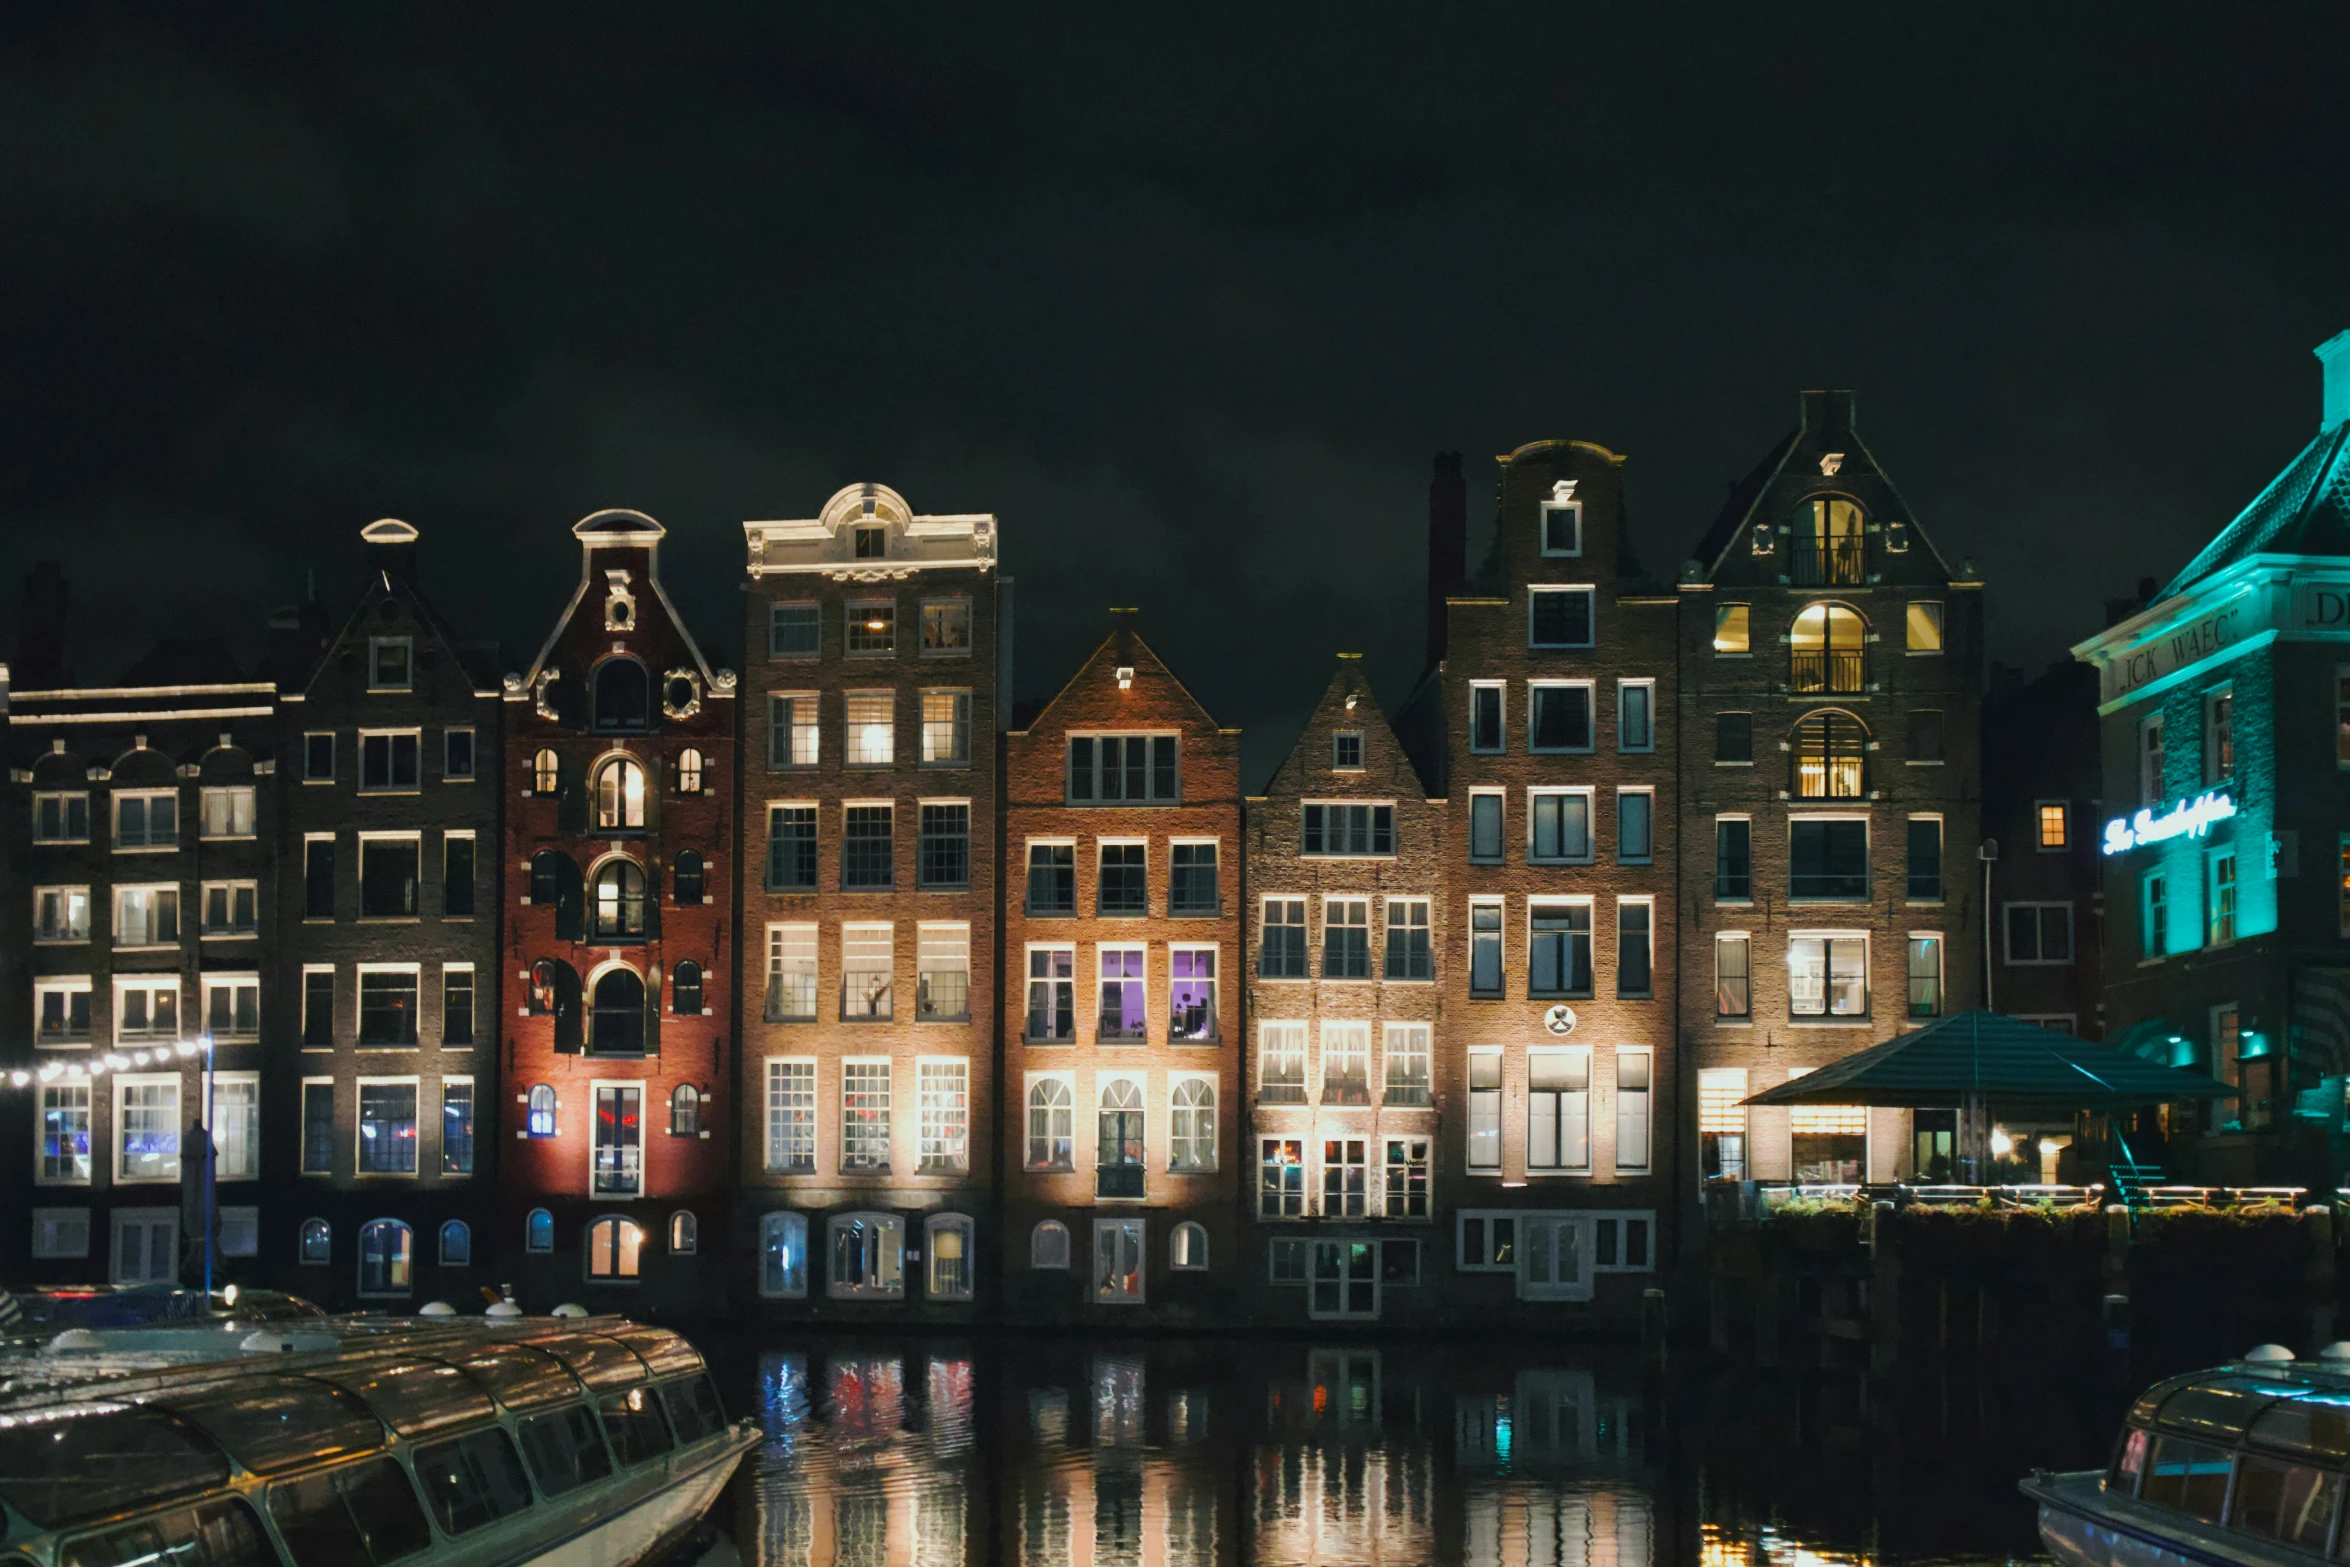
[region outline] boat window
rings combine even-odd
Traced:
[[[2175,1436],[2159,1436],[2139,1495],[2142,1501],[2212,1523],[2219,1521],[2228,1483],[2231,1456],[2227,1450]]]
[[[2350,1394],[2319,1394],[2277,1401],[2254,1420],[2247,1435],[2251,1442],[2319,1458],[2337,1465],[2350,1460]]]
[[[255,1474],[268,1475],[381,1449],[385,1440],[382,1425],[364,1404],[343,1391],[309,1379],[242,1378],[233,1384],[170,1401],[165,1407],[199,1427]]]
[[[194,1430],[157,1411],[100,1411],[54,1420],[33,1421],[0,1430],[0,1499],[40,1528],[52,1529],[224,1485],[230,1476],[226,1457]]]
[[[615,1331],[609,1336],[626,1345],[644,1361],[654,1375],[661,1376],[695,1372],[703,1369],[704,1361],[688,1341],[676,1333],[654,1327],[633,1326]]]
[[[269,1489],[268,1509],[296,1567],[344,1567],[345,1563],[382,1567],[428,1549],[433,1538],[412,1486],[396,1462],[386,1457],[282,1481]]]
[[[627,1386],[647,1379],[644,1365],[634,1353],[621,1344],[599,1335],[573,1333],[533,1340],[533,1346],[557,1358],[588,1387],[599,1390]]]
[[[398,1360],[325,1369],[312,1374],[361,1398],[397,1435],[413,1439],[443,1428],[493,1418],[496,1411],[488,1395],[456,1366],[437,1361]]]
[[[613,1467],[587,1406],[582,1404],[531,1417],[519,1423],[523,1447],[543,1495],[552,1498],[609,1475]]]
[[[639,1388],[604,1396],[598,1405],[616,1456],[623,1467],[631,1467],[670,1452],[674,1444],[659,1405],[649,1389]]]
[[[681,1445],[690,1444],[724,1429],[726,1421],[715,1391],[705,1375],[664,1384],[660,1391]]]
[[[2161,1404],[2173,1393],[2193,1383],[2194,1378],[2189,1376],[2172,1378],[2155,1384],[2140,1395],[2129,1412],[2129,1421],[2140,1424],[2151,1424]]]
[[[2184,1388],[2164,1402],[2157,1423],[2160,1427],[2229,1442],[2242,1436],[2255,1417],[2284,1391],[2275,1382],[2246,1378],[2222,1378]]]
[[[277,1567],[278,1558],[250,1507],[240,1498],[222,1497],[177,1509],[68,1544],[59,1557],[60,1567],[146,1567],[166,1561],[174,1567]]]
[[[2136,1495],[2152,1435],[2142,1427],[2129,1427],[2122,1432],[2106,1482],[2106,1489],[2128,1496]]]
[[[2339,1491],[2340,1474],[2260,1455],[2246,1453],[2240,1462],[2231,1522],[2235,1528],[2286,1544],[2323,1553]]]
[[[522,1411],[576,1398],[579,1386],[557,1360],[535,1349],[515,1344],[484,1344],[455,1362],[507,1409]]]
[[[532,1506],[532,1497],[520,1461],[503,1429],[491,1428],[418,1450],[413,1462],[428,1505],[446,1534],[459,1535]]]

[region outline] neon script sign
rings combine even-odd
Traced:
[[[2231,795],[2225,792],[2207,792],[2191,800],[2184,799],[2159,818],[2149,809],[2140,809],[2133,817],[2112,819],[2104,827],[2103,852],[2108,855],[2123,853],[2132,848],[2181,836],[2198,837],[2206,835],[2213,824],[2233,818],[2238,812]]]

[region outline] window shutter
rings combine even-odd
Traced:
[[[582,875],[576,861],[564,854],[556,868],[557,891],[556,902],[556,936],[558,940],[577,941],[581,938],[583,900]]]
[[[566,835],[585,835],[589,826],[588,792],[582,766],[576,757],[558,753],[558,829]]]
[[[577,1055],[582,1050],[582,1022],[581,985],[577,972],[567,963],[556,959],[554,995],[555,1029],[555,1048],[558,1053]]]
[[[654,964],[646,975],[645,996],[644,1054],[650,1057],[660,1054],[660,1037],[663,1009],[662,998],[664,989],[662,968]]]
[[[662,867],[658,859],[651,859],[646,867],[646,901],[645,936],[647,940],[657,940],[661,933],[662,886]]]

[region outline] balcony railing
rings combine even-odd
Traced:
[[[1855,694],[1865,689],[1865,656],[1860,650],[1799,649],[1791,652],[1791,687],[1796,693]]]
[[[1791,576],[1797,586],[1859,585],[1864,581],[1862,542],[1857,538],[1832,540],[1825,543],[1798,542],[1791,546]]]

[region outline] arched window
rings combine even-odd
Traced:
[[[306,1265],[325,1264],[331,1262],[331,1225],[323,1218],[310,1218],[302,1223],[299,1234],[299,1261]]]
[[[1070,1246],[1069,1233],[1065,1225],[1055,1220],[1045,1220],[1034,1226],[1031,1237],[1031,1268],[1068,1270],[1070,1264]]]
[[[670,1135],[677,1137],[697,1137],[701,1129],[701,1113],[703,1097],[695,1085],[683,1084],[674,1089],[670,1104]]]
[[[951,1213],[930,1216],[925,1223],[926,1295],[933,1300],[964,1301],[974,1298],[973,1222],[969,1217]]]
[[[595,983],[591,1048],[596,1054],[641,1054],[644,1046],[645,1024],[645,993],[643,980],[630,968],[616,967],[606,971]]]
[[[704,900],[705,874],[703,857],[697,851],[685,850],[676,855],[673,870],[673,900],[680,906],[700,905]]]
[[[678,1016],[699,1016],[703,1010],[703,972],[699,964],[689,960],[678,963],[672,972],[672,1011]]]
[[[1073,1167],[1073,1096],[1067,1081],[1048,1077],[1034,1082],[1029,1089],[1027,1168],[1042,1170],[1067,1170]]]
[[[466,1267],[471,1265],[471,1237],[469,1225],[459,1220],[449,1220],[441,1226],[439,1240],[439,1258],[443,1267]]]
[[[904,1220],[898,1215],[886,1213],[854,1213],[834,1215],[828,1222],[830,1250],[828,1293],[835,1298],[902,1298],[904,1294]]]
[[[1803,799],[1856,799],[1864,796],[1869,733],[1854,715],[1829,708],[1806,715],[1795,727],[1792,749],[1794,795]]]
[[[1171,1237],[1171,1266],[1177,1270],[1205,1270],[1208,1266],[1208,1236],[1205,1228],[1196,1222],[1186,1221],[1176,1226]]]
[[[592,1221],[587,1232],[587,1273],[590,1280],[605,1281],[633,1280],[640,1276],[643,1233],[641,1226],[624,1217],[609,1216]]]
[[[593,727],[599,731],[633,731],[645,729],[648,720],[649,680],[644,666],[630,657],[616,656],[607,659],[596,670],[593,683]]]
[[[697,748],[687,748],[680,753],[678,759],[678,791],[684,795],[697,795],[703,792],[704,756]]]
[[[1169,1168],[1174,1171],[1195,1172],[1215,1170],[1217,1163],[1216,1099],[1214,1082],[1199,1077],[1178,1082],[1171,1095],[1171,1114]]]
[[[548,1138],[557,1135],[557,1102],[555,1092],[549,1084],[533,1084],[527,1092],[527,1133],[532,1138]]]
[[[669,1249],[672,1255],[689,1255],[698,1251],[698,1219],[692,1211],[680,1210],[673,1214],[669,1222]]]
[[[761,1248],[760,1295],[770,1298],[803,1298],[807,1292],[807,1225],[804,1215],[788,1212],[774,1212],[761,1216]]]
[[[608,861],[596,871],[593,886],[592,936],[597,941],[639,940],[646,934],[646,905],[647,885],[644,871],[635,862],[622,858]]]
[[[543,850],[533,855],[530,868],[530,902],[533,907],[554,907],[559,904],[563,880],[562,869],[568,862],[568,856],[556,850]]]
[[[531,1210],[526,1218],[526,1251],[535,1254],[551,1253],[553,1249],[553,1220],[550,1210],[541,1208]]]
[[[542,748],[535,754],[532,773],[532,788],[535,795],[549,797],[557,795],[560,785],[560,764],[557,752],[551,748]]]
[[[1145,1116],[1141,1093],[1132,1081],[1121,1078],[1106,1083],[1100,1093],[1097,1153],[1097,1197],[1141,1197],[1145,1195]]]
[[[625,831],[641,829],[645,826],[645,777],[641,765],[629,757],[616,757],[603,764],[597,772],[594,789],[595,825],[599,831]]]
[[[1857,612],[1842,604],[1814,603],[1799,611],[1790,632],[1790,684],[1797,693],[1858,693],[1864,688],[1866,626]]]
[[[412,1287],[413,1235],[409,1225],[399,1220],[386,1218],[367,1222],[360,1231],[358,1293],[364,1296],[394,1296],[407,1294]]]
[[[1858,585],[1863,582],[1863,512],[1857,503],[1843,496],[1816,496],[1800,504],[1792,524],[1792,579],[1797,586]]]

